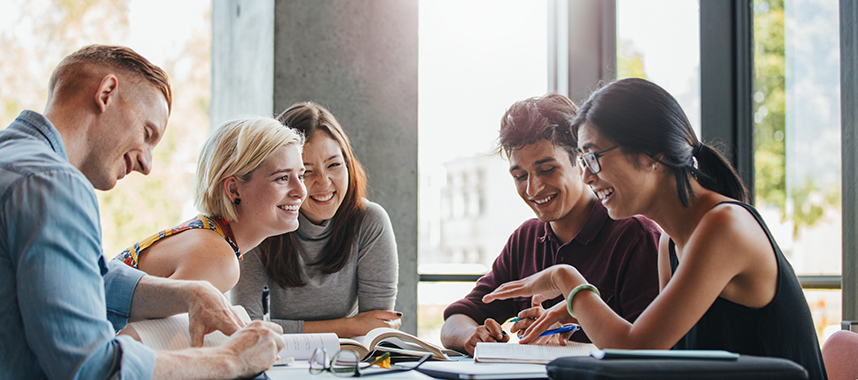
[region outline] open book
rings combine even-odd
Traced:
[[[381,327],[372,330],[364,336],[350,339],[344,338],[339,339],[341,349],[349,349],[357,352],[364,358],[374,351],[386,351],[392,354],[415,356],[423,356],[428,354],[432,354],[434,360],[450,360],[449,355],[460,356],[463,354],[453,350],[445,349],[425,341],[415,336],[395,329]]]
[[[546,364],[555,359],[560,357],[573,356],[589,356],[592,350],[598,350],[594,344],[590,343],[568,342],[566,346],[554,345],[520,344],[512,343],[478,342],[475,347],[474,360],[481,363],[527,363]]]

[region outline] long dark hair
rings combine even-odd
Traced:
[[[713,147],[698,140],[685,114],[675,99],[666,91],[654,83],[639,78],[630,78],[613,82],[594,92],[583,106],[572,123],[572,130],[577,140],[578,130],[585,123],[596,130],[603,136],[623,147],[628,156],[637,158],[641,154],[645,154],[661,164],[671,168],[675,176],[679,199],[685,207],[696,198],[689,179],[694,178],[705,188],[743,202],[748,202],[748,191],[736,171],[722,153]]]
[[[349,177],[349,186],[342,203],[331,220],[333,232],[318,261],[307,265],[318,266],[322,272],[327,274],[339,272],[348,261],[355,237],[366,211],[365,201],[367,181],[365,171],[353,152],[349,139],[336,119],[327,109],[313,102],[295,103],[276,117],[284,125],[302,132],[308,141],[312,140],[317,134],[321,133],[334,140],[341,149]],[[267,238],[260,246],[262,260],[269,278],[283,287],[299,287],[305,285],[305,281],[300,277],[296,240],[293,232]]]

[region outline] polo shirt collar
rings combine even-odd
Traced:
[[[589,215],[587,220],[582,228],[576,236],[572,240],[577,240],[580,244],[585,245],[594,240],[609,218],[607,211],[603,205],[599,202],[596,202]],[[544,223],[544,234],[539,239],[541,243],[548,239],[560,245],[567,243],[565,242],[559,242],[556,236],[551,228],[550,223]]]

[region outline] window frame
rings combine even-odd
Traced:
[[[754,184],[753,69],[753,0],[732,0],[722,2],[700,1],[701,41],[701,135],[705,141],[722,141],[730,148],[726,153],[745,183]],[[843,105],[854,104],[858,98],[858,70],[856,56],[858,52],[858,6],[849,0],[840,0],[841,66],[841,155],[843,184],[858,183],[858,136],[855,132],[858,121],[858,110]],[[842,201],[842,275],[813,276],[799,275],[799,280],[803,289],[842,289],[842,320],[858,320],[858,235],[846,232],[857,230],[858,193],[854,187],[843,186]],[[754,202],[754,187],[749,187],[752,205]]]
[[[753,0],[731,0],[727,1],[700,1],[701,107],[701,135],[705,142],[722,141],[728,148],[727,155],[746,184],[754,184],[753,55]],[[549,0],[549,88],[582,102],[593,89],[593,84],[613,80],[616,74],[616,2],[612,0]],[[858,320],[858,234],[851,232],[858,231],[858,187],[845,185],[858,183],[858,108],[845,106],[858,103],[858,5],[851,0],[840,0],[841,117],[842,207],[842,272],[840,276],[797,276],[804,289],[842,289],[842,320]],[[481,274],[419,274],[419,282],[476,281]],[[751,204],[754,200],[754,188],[750,185]]]
[[[850,0],[840,0],[840,16],[841,102],[841,144],[842,188],[842,267],[841,275],[842,321],[858,321],[858,236],[855,232],[858,227],[858,189],[851,185],[858,184],[858,117],[858,109],[853,106],[858,100],[858,5]]]

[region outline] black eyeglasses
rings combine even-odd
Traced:
[[[607,152],[620,147],[620,145],[616,145],[610,148],[595,152],[589,152],[578,155],[578,164],[581,166],[582,170],[589,169],[591,173],[596,174],[601,171],[601,167],[599,161],[599,157],[603,156]]]
[[[376,372],[362,373],[361,370],[368,368],[372,364],[361,362],[359,354],[351,350],[341,350],[335,353],[329,362],[327,353],[324,348],[320,347],[315,349],[309,360],[309,372],[314,375],[322,373],[327,371],[338,377],[359,377],[402,372],[413,370],[429,359],[432,355],[423,356],[415,365],[407,368],[398,368]]]

